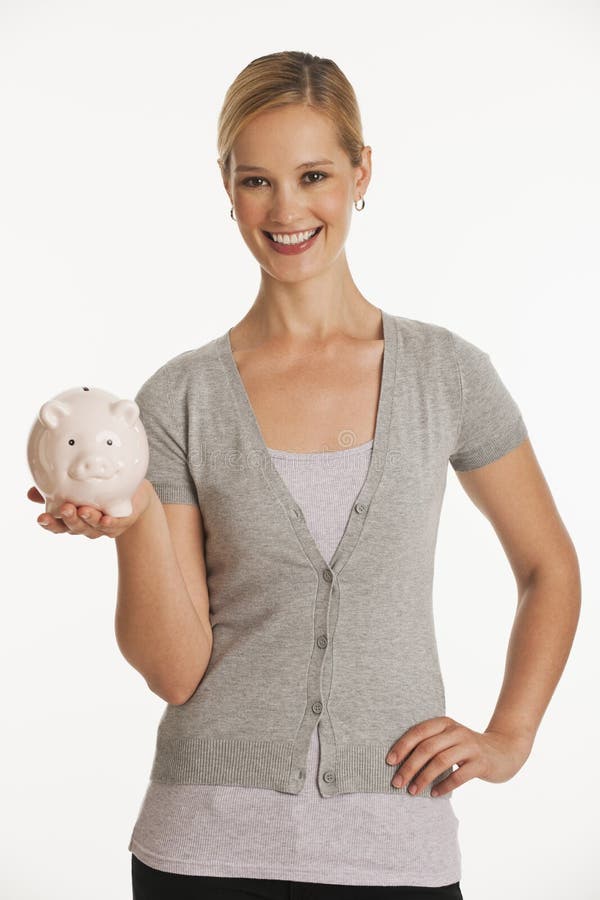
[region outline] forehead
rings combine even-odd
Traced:
[[[343,154],[334,125],[327,116],[309,107],[293,105],[261,112],[240,131],[233,145],[231,157],[233,165],[264,166],[296,166],[308,160],[319,160],[327,157],[335,162],[339,161]]]

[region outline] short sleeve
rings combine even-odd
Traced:
[[[484,466],[501,457],[516,447],[529,435],[520,409],[493,364],[488,353],[455,333],[451,332],[461,389],[461,409],[455,444],[449,460],[455,470],[464,471]]]
[[[146,477],[152,484],[162,503],[192,504],[199,506],[198,495],[190,472],[186,450],[187,442],[185,436],[185,411],[174,407],[166,368],[164,365],[142,385],[134,398],[140,410],[140,417],[147,435],[149,450],[149,463]]]

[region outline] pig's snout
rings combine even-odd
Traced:
[[[93,478],[104,479],[104,480],[112,478],[117,473],[117,468],[114,463],[103,457],[99,456],[88,456],[75,461],[70,465],[68,473],[70,478],[76,481],[81,481]]]

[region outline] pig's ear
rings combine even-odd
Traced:
[[[71,410],[68,404],[59,400],[52,400],[45,403],[41,408],[38,415],[40,422],[48,429],[53,430],[59,427],[60,420],[70,415]]]
[[[123,419],[129,427],[132,427],[139,418],[139,407],[135,401],[126,399],[122,399],[111,404],[111,413],[117,417]]]

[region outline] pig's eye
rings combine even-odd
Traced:
[[[69,439],[68,442],[68,444],[72,446],[73,445],[75,444],[75,440],[73,439]]]
[[[111,440],[113,439],[107,439],[107,444],[111,446],[112,446],[113,441]]]

